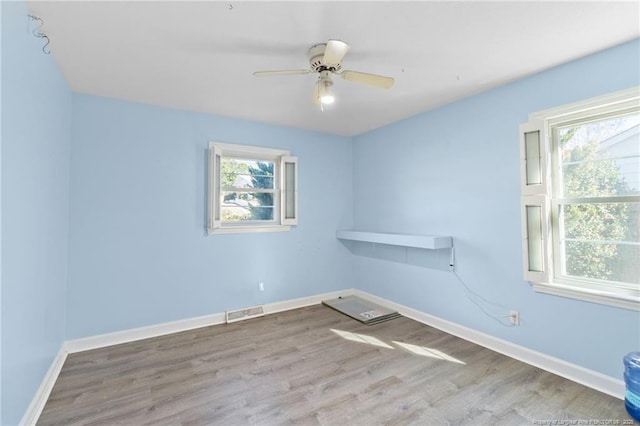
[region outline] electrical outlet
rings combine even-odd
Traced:
[[[260,293],[261,292],[265,291],[264,290],[264,284],[263,282],[259,282],[258,285]]]
[[[517,311],[511,310],[510,313],[509,319],[510,317],[510,323],[513,325],[518,326],[520,325],[520,321],[519,312]]]

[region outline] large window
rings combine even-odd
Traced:
[[[532,281],[537,290],[632,309],[640,309],[640,105],[638,88],[620,93],[531,115],[529,122],[521,126],[523,240],[525,279]]]
[[[288,230],[289,226],[297,224],[297,159],[290,156],[288,151],[264,148],[210,142],[209,187],[209,220],[208,233],[273,231]]]

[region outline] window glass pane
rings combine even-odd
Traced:
[[[261,161],[246,159],[242,159],[227,157],[223,157],[222,161],[221,178],[221,184],[223,188],[249,188],[274,189],[274,162],[270,161]]]
[[[221,214],[223,222],[230,222],[253,221],[259,220],[270,221],[274,220],[274,194],[270,192],[243,192],[221,191]]]
[[[558,128],[558,142],[561,182],[559,189],[561,197],[590,197],[640,194],[640,115],[636,113],[582,124]]]
[[[529,263],[528,267],[529,271],[543,272],[543,256],[542,223],[542,208],[539,206],[526,206],[527,226],[528,257]]]
[[[285,209],[285,218],[288,219],[295,218],[295,163],[285,163],[285,187],[286,191],[285,202],[286,202]]]
[[[525,133],[526,169],[526,185],[541,184],[542,180],[540,150],[540,134],[539,130],[534,132],[529,132]]]
[[[610,281],[640,283],[640,203],[591,203],[562,205],[563,233],[560,246],[564,248],[565,268],[567,275]]]

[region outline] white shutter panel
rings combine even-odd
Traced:
[[[208,220],[208,232],[211,233],[216,229],[221,227],[220,212],[220,181],[221,159],[222,149],[213,143],[210,143],[209,148],[209,197]]]
[[[548,144],[545,121],[541,119],[531,119],[528,123],[522,124],[520,128],[521,197],[522,219],[523,265],[523,274],[525,280],[538,283],[549,283],[549,241],[550,231],[548,203],[547,199],[548,189],[548,174],[549,161]]]
[[[298,168],[297,157],[283,156],[281,159],[282,181],[282,186],[281,221],[282,225],[297,225],[298,213],[297,215],[298,195],[297,170]]]
[[[523,259],[524,279],[530,281],[538,283],[549,283],[549,274],[548,248],[549,240],[549,218],[547,196],[522,196],[522,225]]]
[[[547,150],[547,138],[544,120],[538,119],[534,119],[520,126],[520,146],[521,180],[521,191],[522,195],[532,195],[534,194],[543,195],[547,193],[547,173],[549,157]]]

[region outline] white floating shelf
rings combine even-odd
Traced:
[[[336,237],[339,239],[383,244],[428,249],[452,248],[452,238],[448,236],[422,235],[383,233],[366,232],[342,230],[336,232]]]

